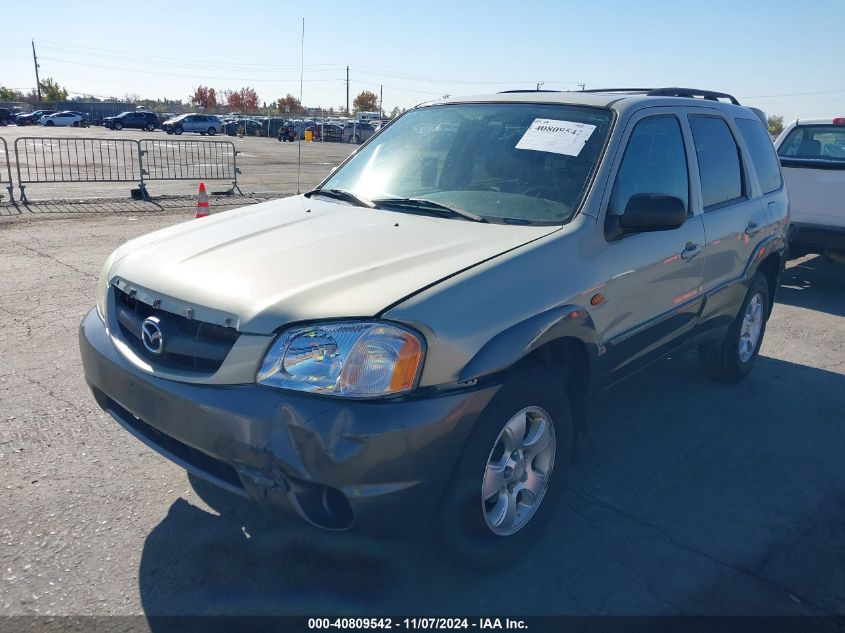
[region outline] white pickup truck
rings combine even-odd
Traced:
[[[790,248],[792,256],[800,256],[811,253],[820,253],[845,264],[845,117],[823,119],[802,119],[792,122],[774,142],[782,167],[790,202]]]

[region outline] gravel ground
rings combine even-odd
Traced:
[[[124,240],[193,216],[192,208],[32,222],[25,217],[0,224],[0,555],[0,615],[274,613],[442,614],[841,614],[845,613],[845,312],[845,268],[813,257],[794,263],[785,276],[757,366],[745,383],[727,386],[707,381],[691,352],[660,362],[607,393],[593,412],[594,432],[550,528],[524,562],[484,577],[443,563],[428,543],[414,536],[384,541],[321,532],[258,510],[241,500],[191,482],[184,472],[142,445],[98,409],[83,380],[77,345],[77,325],[94,300],[96,275],[106,255]]]

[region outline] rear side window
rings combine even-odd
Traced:
[[[681,129],[678,119],[673,116],[658,116],[644,119],[637,123],[629,139],[622,162],[618,171],[608,207],[608,214],[621,216],[629,199],[634,195],[640,193],[648,193],[670,195],[681,199],[688,210],[689,182],[686,157]]]
[[[755,167],[761,188],[763,193],[769,193],[780,188],[782,183],[779,165],[773,146],[768,133],[759,119],[734,119],[748,149]]]
[[[704,210],[739,199],[745,195],[744,179],[739,149],[727,124],[723,119],[714,116],[690,115],[689,119],[698,159]]]
[[[780,146],[778,154],[784,158],[810,159],[845,162],[845,126],[821,125],[812,126],[797,126]]]

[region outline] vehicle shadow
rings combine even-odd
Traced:
[[[781,276],[781,281],[776,300],[780,303],[823,312],[837,316],[845,316],[845,265],[834,262],[822,256],[815,256],[799,262],[784,271]]]
[[[157,615],[334,615],[634,614],[809,614],[841,607],[834,598],[845,595],[845,553],[833,543],[843,535],[842,512],[830,509],[845,497],[845,469],[841,469],[841,448],[845,443],[845,427],[840,423],[845,405],[845,375],[761,356],[752,374],[740,385],[712,384],[699,369],[695,354],[685,353],[660,362],[607,392],[593,409],[593,431],[582,461],[573,469],[552,523],[525,560],[492,574],[481,575],[444,561],[434,545],[418,534],[386,541],[320,531],[289,517],[282,517],[199,481],[195,490],[219,515],[178,499],[145,540],[139,571],[141,603],[154,631]]]

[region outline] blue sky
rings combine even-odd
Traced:
[[[11,2],[4,6],[0,44],[0,85],[29,90],[34,84],[30,39],[35,38],[43,77],[52,77],[72,92],[99,95],[186,98],[200,82],[219,89],[253,86],[267,103],[289,92],[298,96],[301,18],[306,19],[304,104],[340,107],[346,102],[345,67],[350,66],[351,98],[365,88],[377,93],[383,84],[385,108],[406,107],[446,94],[459,95],[531,87],[542,81],[547,89],[577,89],[581,81],[589,88],[616,86],[690,86],[730,92],[746,103],[786,118],[845,115],[845,49],[842,44],[845,0],[717,0],[550,2],[360,0],[356,3],[315,1],[304,3],[256,1],[191,3],[150,0],[128,4],[78,1],[71,3],[49,0],[37,3]]]

